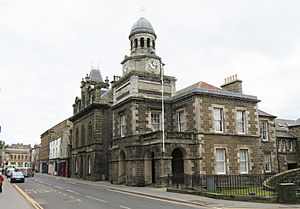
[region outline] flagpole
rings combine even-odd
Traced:
[[[164,77],[163,79],[164,73],[163,68],[163,64],[161,64],[161,89],[162,95],[161,93],[162,99],[162,105],[161,103],[162,109],[162,151],[164,154],[165,150],[165,135],[164,131],[165,133],[164,120]]]

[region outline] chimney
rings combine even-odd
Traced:
[[[238,93],[241,93],[242,95],[242,80],[240,80],[237,78],[237,74],[230,76],[226,78],[225,79],[225,83],[220,87],[223,89],[227,91]]]

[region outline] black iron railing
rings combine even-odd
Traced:
[[[183,174],[185,175],[169,175],[167,182],[167,187],[172,188],[180,189],[197,190],[228,195],[240,195],[244,196],[248,195],[259,196],[271,196],[275,195],[275,191],[265,188],[263,185],[264,180],[271,176],[273,174],[254,174],[232,175],[189,175]]]

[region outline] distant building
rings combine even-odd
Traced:
[[[22,143],[16,143],[18,144],[6,145],[5,147],[5,151],[4,149],[5,155],[5,164],[7,165],[11,165],[17,167],[23,167],[30,166],[29,156],[29,152],[31,148],[31,145],[26,145]]]
[[[280,172],[300,167],[300,154],[299,149],[300,135],[300,119],[296,120],[297,121],[292,120],[280,119],[275,119],[276,134],[277,144],[278,158],[279,168],[279,172]]]
[[[35,147],[31,148],[30,153],[30,164],[34,171],[36,172],[40,172],[40,161],[39,157],[40,145],[35,145],[33,146]]]
[[[39,157],[40,157],[40,169],[42,173],[46,173],[54,175],[58,175],[62,176],[67,177],[71,166],[70,159],[70,149],[71,143],[70,139],[71,135],[72,123],[68,120],[64,120],[51,128],[45,132],[41,136],[41,145]]]

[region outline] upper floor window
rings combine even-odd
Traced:
[[[223,132],[223,109],[221,108],[214,108],[214,128],[215,132]]]
[[[246,124],[245,111],[237,111],[236,114],[237,120],[236,118],[237,122],[237,133],[240,134],[245,134],[246,132]]]
[[[264,120],[263,120],[261,121],[260,122],[261,136],[263,141],[267,141],[269,140],[268,127],[268,121]]]
[[[161,113],[159,112],[151,112],[151,121],[152,129],[153,131],[157,131],[161,130]]]
[[[185,126],[185,122],[184,111],[178,111],[177,114],[177,123],[178,131],[181,132],[185,131],[185,127],[183,126]]]
[[[91,122],[89,122],[88,127],[88,137],[87,135],[88,139],[88,143],[86,144],[91,144],[92,141],[93,127]]]
[[[74,143],[75,148],[78,147],[79,141],[79,130],[80,129],[76,128],[75,135],[75,145]]]
[[[122,114],[120,116],[120,136],[123,137],[125,136],[125,116],[126,115]]]
[[[294,152],[294,141],[293,140],[289,140],[288,143],[288,148],[289,152]]]
[[[269,153],[265,153],[264,156],[264,169],[266,173],[267,173],[271,172],[272,168],[271,170],[271,154]]]
[[[226,174],[226,157],[225,148],[217,148],[216,151],[216,173],[219,174]]]
[[[249,163],[248,156],[248,149],[240,149],[239,151],[239,155],[240,169],[240,173],[243,174],[247,174],[248,172]]]
[[[85,141],[86,135],[85,127],[83,124],[81,127],[81,146],[84,146],[85,145]]]

